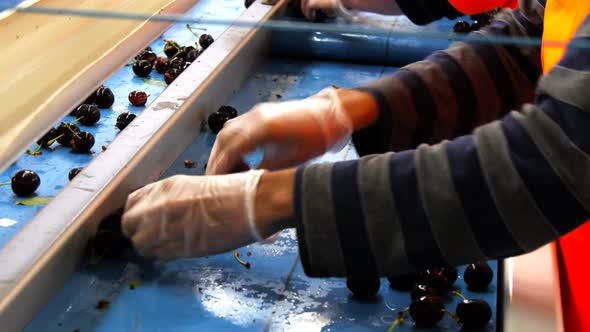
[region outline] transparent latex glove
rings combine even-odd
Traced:
[[[274,170],[298,165],[346,142],[353,130],[353,124],[334,88],[328,88],[315,95],[303,100],[274,103],[265,103],[257,105],[249,112],[227,122],[216,139],[207,168],[207,174],[221,174],[230,173],[241,165],[244,156],[260,148],[264,150],[264,158],[259,168]]]
[[[255,225],[254,214],[255,197],[258,183],[263,171],[248,171],[250,172],[219,176],[191,176],[179,175],[149,185],[132,193],[128,198],[122,221],[123,232],[131,239],[135,248],[140,254],[165,260],[186,257],[200,257],[229,251],[263,239]],[[263,231],[264,236],[270,236]]]

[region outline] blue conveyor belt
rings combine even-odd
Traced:
[[[328,331],[387,331],[396,316],[397,311],[409,305],[409,295],[389,289],[387,281],[383,279],[379,299],[370,303],[363,303],[351,298],[343,279],[309,279],[304,274],[299,261],[295,231],[284,231],[277,243],[266,245],[253,245],[240,249],[241,256],[252,264],[251,270],[237,264],[231,252],[206,258],[181,260],[157,266],[152,262],[135,259],[105,262],[93,268],[83,267],[76,273],[28,327],[26,331],[133,331]],[[258,102],[304,98],[333,83],[346,88],[361,85],[394,71],[397,68],[314,61],[279,60],[275,59],[267,62],[258,69],[229,103],[243,113]],[[202,132],[162,177],[178,174],[201,175],[215,138],[211,132]],[[460,278],[456,285],[468,297],[484,298],[496,309],[496,278],[487,293],[473,294],[465,290],[465,285]],[[352,146],[348,144],[343,150],[325,155],[314,162],[354,159],[358,157]],[[458,325],[448,316],[433,331],[458,331]],[[104,310],[95,309],[96,304],[103,299],[109,301],[111,306]],[[197,168],[188,169],[183,166],[185,158],[198,162]],[[446,307],[453,311],[459,298],[449,298]],[[395,331],[415,331],[410,321]],[[130,283],[140,282],[134,290],[130,289]],[[485,331],[494,331],[493,322]],[[496,276],[497,264],[492,262]],[[261,158],[257,154],[252,162]]]

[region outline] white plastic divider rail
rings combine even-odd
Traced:
[[[124,204],[127,195],[133,190],[157,179],[196,137],[207,114],[215,110],[237,92],[245,79],[251,74],[258,62],[263,60],[270,45],[270,30],[257,28],[254,24],[250,27],[230,27],[198,59],[199,65],[190,67],[180,76],[138,117],[109,145],[109,149],[100,154],[72,181],[0,251],[0,325],[3,331],[20,331],[34,316],[52,295],[59,290],[78,266],[86,244],[101,219]],[[268,20],[284,10],[287,0],[282,0],[273,5],[266,5],[258,1],[242,14],[238,19],[242,21],[261,22]]]

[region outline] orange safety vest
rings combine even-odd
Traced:
[[[467,15],[477,14],[487,12],[499,8],[510,8],[514,9],[518,8],[518,0],[454,0],[449,0],[449,3],[456,9],[460,12]]]
[[[586,0],[547,0],[545,11],[543,33],[542,62],[544,74],[546,73],[555,65],[560,61],[565,51],[565,47],[552,45],[555,42],[567,42],[572,38],[590,10],[590,1]]]

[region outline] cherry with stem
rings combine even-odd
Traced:
[[[251,268],[251,264],[250,263],[245,261],[240,258],[240,253],[237,251],[234,252],[234,257],[238,263],[245,267],[245,268],[249,269]]]

